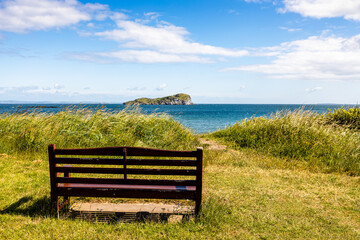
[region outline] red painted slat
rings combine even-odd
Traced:
[[[100,184],[122,184],[143,185],[163,185],[184,186],[195,186],[196,182],[195,180],[176,180],[154,179],[127,179],[127,180],[115,178],[90,178],[68,177],[70,178],[62,177],[58,177],[55,179],[56,183],[79,183]]]
[[[122,185],[114,184],[94,184],[74,183],[58,183],[58,187],[61,188],[82,188],[111,189],[142,189],[163,190],[169,190],[190,191],[196,191],[196,187],[194,186],[176,186],[156,185],[138,185],[120,184]]]
[[[196,160],[186,160],[174,159],[176,160],[168,159],[161,160],[159,159],[127,159],[127,165],[160,166],[196,166]],[[55,162],[59,164],[81,164],[104,165],[122,165],[124,164],[124,160],[119,158],[120,159],[98,158],[61,158],[57,157],[59,158],[55,158]]]
[[[127,174],[142,175],[174,175],[191,176],[195,176],[196,174],[196,170],[178,169],[127,169]],[[58,172],[84,173],[110,174],[124,174],[124,169],[122,168],[103,168],[81,167],[55,167],[55,171]]]

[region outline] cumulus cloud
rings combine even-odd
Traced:
[[[338,80],[360,80],[360,34],[349,38],[344,38],[332,36],[313,36],[303,40],[282,43],[280,46],[258,49],[253,55],[260,56],[271,56],[275,59],[268,64],[261,64],[247,65],[224,69],[225,71],[237,70],[263,73],[273,78],[292,79]]]
[[[360,0],[283,0],[284,4],[284,8],[280,10],[283,12],[293,12],[298,13],[306,17],[321,18],[340,17],[344,17],[345,19],[349,19],[353,20],[360,21]]]
[[[150,25],[147,21],[135,21],[127,20],[126,15],[122,14],[113,19],[117,23],[117,28],[109,31],[97,32],[93,34],[104,39],[115,41],[119,43],[121,48],[127,50],[121,50],[108,52],[94,53],[90,54],[122,61],[146,63],[171,62],[199,62],[204,63],[213,62],[210,58],[215,56],[228,57],[237,57],[244,56],[249,53],[245,50],[238,50],[230,49],[203,44],[191,41],[186,37],[191,34],[185,28],[176,26],[162,21],[155,21],[158,23],[154,26]],[[154,13],[148,13],[146,17],[151,17],[152,20],[159,16]]]
[[[246,55],[248,51],[240,51],[207,45],[190,41],[185,38],[189,33],[185,28],[176,26],[169,24],[159,24],[156,26],[150,26],[138,22],[119,20],[117,22],[118,29],[102,32],[95,33],[94,35],[119,42],[123,47],[132,48],[154,49],[163,53],[176,54],[193,54],[216,55],[236,57]]]
[[[56,27],[63,27],[75,24],[81,21],[91,21],[93,14],[96,19],[104,19],[107,11],[107,6],[100,4],[82,4],[75,0],[4,0],[0,5],[0,31],[5,31],[21,33],[27,32],[33,30],[45,30]]]
[[[185,28],[176,26],[166,22],[159,20],[160,15],[155,12],[144,13],[143,19],[133,19],[125,13],[119,12],[112,12],[107,5],[95,3],[90,3],[84,4],[76,0],[6,0],[0,3],[0,31],[5,31],[21,33],[25,33],[31,31],[63,27],[78,23],[82,21],[86,21],[87,31],[77,31],[83,37],[96,36],[100,38],[114,41],[119,43],[119,48],[108,52],[78,53],[69,54],[67,55],[79,60],[102,62],[104,63],[113,62],[160,63],[173,63],[188,62],[207,63],[215,61],[222,57],[240,57],[248,54],[247,50],[239,50],[213,46],[192,41],[188,37],[190,34]],[[108,18],[115,22],[117,27],[111,30],[92,33],[91,30],[96,25],[90,20],[96,20],[100,21]]]

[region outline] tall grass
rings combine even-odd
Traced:
[[[282,157],[303,160],[307,161],[310,166],[319,167],[329,172],[335,171],[340,172],[345,172],[355,175],[360,175],[360,134],[345,128],[334,125],[324,123],[324,118],[310,111],[299,110],[292,112],[281,112],[273,115],[269,118],[254,118],[237,123],[222,130],[217,131],[211,134],[211,136],[220,139],[235,148],[253,148],[258,150],[278,157]]]
[[[164,115],[153,114],[147,115],[140,113],[137,109],[129,110],[129,109],[118,112],[112,112],[102,109],[91,111],[87,109],[69,109],[54,114],[50,114],[35,112],[16,114],[4,114],[0,115],[0,152],[9,154],[16,153],[31,153],[46,152],[48,143],[54,143],[61,148],[116,146],[122,145],[160,148],[165,149],[193,149],[197,144],[196,136],[188,129],[184,127],[179,123]]]
[[[331,111],[327,114],[325,118],[327,122],[332,123],[334,123],[352,129],[360,130],[360,107],[352,107],[354,108],[345,109],[343,108],[337,109],[331,112]]]

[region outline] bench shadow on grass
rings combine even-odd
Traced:
[[[50,202],[50,197],[45,196],[41,198],[37,198],[35,201],[33,196],[26,196],[21,198],[7,207],[0,211],[0,214],[22,215],[24,216],[35,217],[40,216],[44,217],[51,216],[50,206],[51,206]]]
[[[52,214],[50,209],[51,203],[50,197],[44,196],[43,197],[34,199],[34,196],[24,196],[15,202],[11,204],[2,210],[0,210],[0,214],[19,215],[30,217],[51,217],[56,215]],[[151,214],[147,212],[139,212],[132,216],[128,215],[124,216],[119,213],[115,214],[108,214],[109,216],[100,212],[98,216],[95,214],[90,214],[88,213],[81,217],[81,212],[66,216],[72,219],[81,219],[87,221],[93,222],[114,223],[121,221],[122,222],[167,222],[170,215],[164,214]],[[185,221],[189,220],[189,216],[184,214],[184,219]]]
[[[50,209],[51,203],[50,197],[46,196],[41,197],[34,200],[34,196],[24,196],[18,200],[2,210],[0,210],[0,214],[20,215],[28,217],[49,217],[53,216]],[[231,218],[231,209],[219,199],[215,197],[211,197],[205,200],[203,204],[203,210],[197,218],[196,216],[197,221],[209,223],[216,224],[225,220],[226,216]],[[149,214],[140,212],[136,214],[136,221],[145,222],[150,219],[146,216]],[[184,221],[188,221],[190,219],[188,215],[184,215]],[[160,221],[167,221],[167,219],[163,219],[160,215]]]

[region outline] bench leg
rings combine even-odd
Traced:
[[[56,213],[58,216],[59,208],[58,201],[58,197],[54,195],[51,195],[51,213]]]
[[[200,213],[201,207],[201,197],[200,199],[196,199],[195,210],[195,215],[198,215]]]

